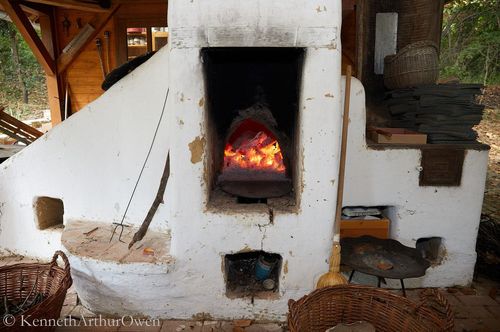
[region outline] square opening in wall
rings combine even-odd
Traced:
[[[282,258],[279,254],[268,253],[263,251],[254,251],[250,252],[224,255],[224,266],[226,286],[226,295],[230,298],[238,298],[245,297],[266,299],[278,297],[279,291],[279,278],[281,270]]]
[[[446,251],[443,244],[443,239],[440,237],[429,237],[427,238],[419,238],[416,243],[416,249],[419,250],[423,258],[430,262],[432,266],[440,265],[446,255]]]
[[[287,197],[295,203],[295,190],[297,179],[297,172],[299,105],[304,49],[300,48],[205,48],[201,53],[203,63],[206,92],[206,119],[209,154],[207,171],[211,188],[210,200],[218,194],[232,198],[235,203],[248,204],[248,199],[260,203],[272,198]]]
[[[43,230],[50,228],[63,227],[64,205],[62,200],[60,199],[49,197],[42,196],[34,198],[33,206],[35,217],[35,222],[38,229]]]

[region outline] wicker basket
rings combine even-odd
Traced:
[[[350,324],[359,321],[365,321],[373,325],[377,331],[453,331],[453,314],[450,306],[444,297],[436,290],[431,289],[425,290],[420,294],[421,302],[416,304],[409,300],[383,289],[349,284],[348,285],[323,288],[317,290],[297,301],[289,300],[288,326],[291,332],[324,332],[340,323]]]
[[[419,41],[431,40],[439,44],[441,32],[441,15],[443,11],[443,4],[441,1],[431,0],[398,0],[397,5],[399,8],[398,23],[397,33],[398,45],[398,49],[401,49],[406,46]],[[388,6],[395,7],[394,2]]]
[[[423,41],[411,44],[405,47],[395,55],[390,55],[384,58],[384,84],[389,89],[397,89],[427,84],[434,84],[437,80],[439,72],[438,50],[436,44],[431,41]]]
[[[11,326],[6,326],[4,321],[0,322],[0,331],[14,331],[26,329],[26,323],[24,329],[21,325],[21,315],[23,315],[26,322],[31,322],[35,319],[59,319],[60,314],[67,290],[71,286],[72,282],[70,271],[70,265],[66,256],[63,252],[57,251],[54,255],[52,261],[44,264],[36,263],[24,263],[7,266],[0,268],[0,298],[3,302],[5,296],[10,303],[20,303],[33,301],[37,294],[43,294],[43,300],[39,303],[31,307],[27,310],[14,316],[15,320],[15,324]],[[43,327],[37,327],[35,331],[53,331],[56,326],[45,326]],[[64,268],[57,266],[57,257],[61,257],[65,264]],[[8,323],[14,321],[9,319]]]

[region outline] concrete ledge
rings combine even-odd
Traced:
[[[119,228],[112,241],[110,239],[114,225],[107,223],[78,220],[67,221],[62,237],[62,243],[67,250],[70,263],[74,286],[83,305],[93,312],[108,315],[126,315],[130,314],[149,316],[153,315],[161,316],[155,304],[161,302],[161,297],[170,286],[172,281],[167,275],[174,270],[174,258],[169,254],[170,248],[170,232],[161,232],[149,231],[143,240],[138,242],[129,251],[128,244],[138,227],[126,227],[122,235],[123,242],[118,241]]]
[[[148,231],[143,240],[138,242],[129,251],[128,246],[138,227],[125,227],[121,238],[122,242],[118,240],[120,232],[120,228],[118,228],[112,241],[110,241],[111,235],[115,226],[111,223],[107,223],[77,220],[72,220],[67,223],[62,235],[62,244],[71,255],[83,258],[89,258],[99,261],[103,261],[121,263],[142,263],[165,264],[171,263],[175,260],[169,255],[171,237],[169,231],[163,232]]]

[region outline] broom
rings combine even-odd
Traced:
[[[341,218],[342,202],[344,183],[347,140],[348,135],[349,113],[351,82],[351,66],[347,66],[346,71],[346,80],[344,106],[342,131],[341,146],[339,172],[337,198],[336,211],[334,223],[334,240],[331,254],[329,262],[329,271],[321,276],[317,283],[317,288],[339,285],[344,285],[348,283],[345,277],[340,272],[341,249],[340,242],[340,228]]]

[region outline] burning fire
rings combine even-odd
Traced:
[[[286,173],[281,150],[277,140],[271,137],[263,131],[258,132],[248,132],[238,138],[233,144],[227,143],[224,152],[224,168],[235,168],[257,170],[266,171],[276,173]]]

